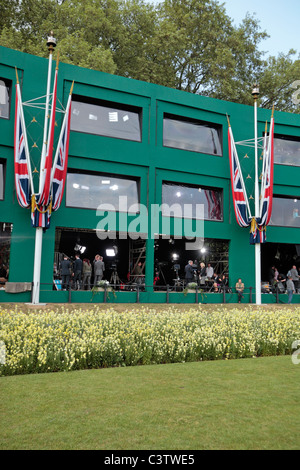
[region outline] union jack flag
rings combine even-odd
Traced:
[[[14,157],[15,179],[15,184],[18,203],[24,208],[29,208],[31,203],[31,187],[29,174],[31,173],[29,155],[26,143],[26,130],[24,120],[20,88],[17,82],[16,89],[15,125],[14,128]]]
[[[228,136],[229,156],[230,164],[231,182],[233,201],[234,209],[237,222],[241,227],[248,227],[251,222],[251,217],[246,193],[242,173],[240,167],[237,153],[231,127],[228,127]]]
[[[232,191],[235,214],[238,224],[243,227],[247,227],[251,225],[250,234],[250,244],[262,243],[266,243],[266,227],[269,223],[272,211],[273,189],[274,144],[274,120],[272,115],[270,126],[269,138],[267,138],[267,134],[265,133],[264,143],[262,175],[261,190],[259,210],[259,217],[252,217],[251,215],[242,174],[234,141],[232,131],[230,125],[228,131],[228,138],[230,165]]]
[[[51,177],[52,161],[54,142],[55,120],[56,103],[57,91],[57,79],[58,71],[56,68],[54,83],[52,101],[51,113],[50,118],[48,138],[44,168],[42,168],[41,175],[42,182],[40,195],[37,198],[37,203],[40,208],[48,205],[50,197],[50,181]]]
[[[52,210],[57,211],[60,207],[64,191],[66,176],[68,159],[69,137],[70,130],[71,112],[71,94],[70,94],[62,127],[57,149],[53,167],[51,181],[52,179]]]
[[[269,224],[272,212],[273,192],[273,185],[274,151],[274,119],[272,116],[270,126],[269,139],[265,138],[264,153],[264,159],[262,175],[263,179],[262,183],[261,200],[261,213],[260,215],[261,219],[260,224],[265,226]]]
[[[266,242],[266,227],[269,223],[272,213],[273,191],[273,178],[274,156],[274,119],[272,114],[270,126],[269,139],[265,133],[264,141],[263,160],[262,177],[260,203],[260,216],[253,221],[250,236],[250,244],[261,243]]]
[[[52,164],[54,142],[55,120],[56,109],[57,89],[57,84],[58,68],[56,68],[54,81],[50,119],[46,152],[45,160],[43,168],[41,170],[41,189],[40,194],[35,196],[32,200],[31,213],[31,223],[33,227],[41,227],[45,229],[49,228],[50,224],[50,219],[52,210],[50,196],[50,187]]]

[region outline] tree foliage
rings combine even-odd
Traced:
[[[293,49],[286,55],[281,53],[276,57],[265,58],[259,44],[269,35],[261,29],[258,18],[247,14],[239,26],[234,25],[223,4],[216,0],[164,0],[158,5],[142,0],[57,0],[0,0],[1,15],[0,20],[0,45],[45,57],[48,53],[45,42],[51,29],[58,41],[58,48],[61,61],[89,68],[162,85],[208,96],[252,105],[251,88],[255,81],[260,82],[261,92],[260,106],[272,107],[274,102],[276,109],[292,112],[300,112],[299,105],[293,102],[292,84],[300,78],[300,58]]]

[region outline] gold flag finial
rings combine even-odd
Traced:
[[[58,70],[59,60],[59,49],[57,52],[56,66],[56,70]]]
[[[271,118],[275,117],[274,116],[274,111],[275,105],[273,102],[272,113]]]
[[[17,84],[19,84],[18,74],[17,71],[17,67],[15,67],[16,77]]]
[[[71,86],[70,93],[68,94],[72,95],[73,91],[74,83],[74,79]]]
[[[228,122],[228,126],[231,127],[228,114],[226,113],[227,120]]]

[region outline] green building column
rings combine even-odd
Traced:
[[[145,286],[149,286],[145,289],[149,292],[153,292],[154,270],[154,237],[152,223],[152,206],[155,202],[155,167],[149,167],[148,178],[147,208],[148,210],[148,235],[146,241],[146,252],[145,275]]]

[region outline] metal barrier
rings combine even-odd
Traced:
[[[187,293],[187,287],[182,287],[166,285],[157,285],[133,284],[135,283],[126,284],[120,283],[122,284],[107,284],[103,286],[103,303],[106,303],[111,300],[110,292],[112,292],[114,297],[117,293],[136,292],[135,303],[141,303],[141,293],[146,292],[150,294],[158,292],[166,294],[164,302],[168,304],[175,298],[171,299],[171,295],[175,293],[179,294],[188,295],[192,292]],[[232,297],[238,295],[235,287],[226,286],[218,287],[217,291],[203,289],[201,286],[197,286],[193,291],[195,295],[193,302],[185,302],[188,303],[213,303],[230,303]],[[72,293],[79,292],[86,293],[90,292],[92,296],[89,302],[93,302],[95,295],[98,294],[98,288],[93,287],[89,290],[81,289],[74,289],[70,285],[68,289],[64,289],[68,294],[68,303],[75,302],[72,298]],[[62,288],[58,288],[57,285],[48,283],[40,283],[40,293],[47,292],[63,292]],[[252,286],[244,288],[243,294],[248,297],[248,301],[242,303],[253,303],[253,294],[255,294],[255,290]],[[279,298],[280,293],[277,288],[274,292],[268,292],[275,297],[277,303],[284,303]],[[221,294],[222,301],[220,302],[211,301],[216,294]],[[52,288],[42,289],[47,286]],[[32,293],[34,283],[32,282]],[[189,295],[189,300],[192,298]]]

